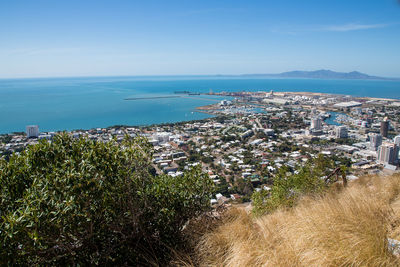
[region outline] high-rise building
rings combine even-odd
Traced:
[[[379,146],[377,154],[377,162],[380,163],[385,164],[389,164],[393,165],[398,163],[398,157],[399,147],[394,144],[391,144],[387,143],[389,144],[384,144],[380,146]]]
[[[316,118],[312,118],[311,122],[311,126],[310,129],[317,130],[321,130],[322,128],[322,121],[320,117],[314,117]]]
[[[26,134],[28,138],[35,137],[37,138],[39,135],[39,129],[38,125],[29,125],[27,126],[26,127]]]
[[[374,133],[373,133],[369,135],[370,143],[370,149],[376,151],[378,148],[382,143],[382,135]]]
[[[347,138],[348,136],[348,131],[346,126],[337,126],[335,130],[335,134],[336,138]]]
[[[387,137],[388,136],[389,122],[386,117],[382,122],[381,120],[380,129],[380,133],[383,137]]]
[[[400,147],[400,135],[399,135],[395,137],[394,140],[394,144],[395,144]]]

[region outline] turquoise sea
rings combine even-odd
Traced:
[[[211,76],[168,76],[152,77],[96,77],[74,78],[8,79],[0,79],[0,133],[6,133],[25,130],[25,126],[31,124],[38,124],[41,131],[48,131],[86,129],[116,125],[146,125],[158,123],[183,121],[206,118],[210,115],[196,112],[195,107],[215,103],[223,98],[200,95],[188,98],[173,98],[134,100],[128,101],[123,99],[131,97],[162,96],[174,95],[174,91],[208,92],[235,91],[302,91],[344,94],[348,95],[393,98],[400,98],[400,81],[376,80],[340,80],[255,78]]]

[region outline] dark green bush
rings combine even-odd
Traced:
[[[140,137],[132,139],[127,138],[120,144],[114,141],[106,143],[93,141],[83,138],[76,140],[64,134],[56,137],[51,143],[43,141],[18,155],[12,155],[8,161],[0,160],[0,263],[10,265],[134,265],[165,260],[168,250],[175,247],[181,240],[181,230],[189,219],[198,215],[209,207],[212,187],[212,181],[198,168],[194,168],[178,178],[164,175],[156,176],[151,173],[152,148],[145,139]]]

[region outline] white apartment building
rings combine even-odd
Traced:
[[[316,118],[312,118],[311,122],[311,126],[310,129],[319,130],[323,129],[322,128],[322,121],[320,117],[314,117]]]
[[[394,144],[391,144],[387,143],[389,144],[384,144],[380,146],[379,146],[377,154],[377,162],[379,163],[386,164],[390,164],[392,165],[397,164],[398,160],[398,153],[399,147]]]
[[[335,134],[336,138],[347,138],[348,136],[348,131],[346,126],[337,126],[335,130]]]
[[[26,127],[26,134],[28,138],[35,137],[37,138],[39,135],[39,129],[38,125],[29,125],[27,126]]]
[[[373,133],[369,135],[370,141],[370,149],[373,150],[377,151],[378,147],[382,144],[382,135],[374,133]]]

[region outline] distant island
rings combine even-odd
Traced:
[[[367,74],[356,71],[348,72],[349,73],[341,72],[337,72],[329,70],[317,70],[315,71],[295,71],[285,72],[277,74],[244,74],[239,76],[246,77],[266,77],[289,78],[305,78],[328,79],[355,79],[376,80],[398,80],[395,78],[388,78],[375,76],[371,76]]]

